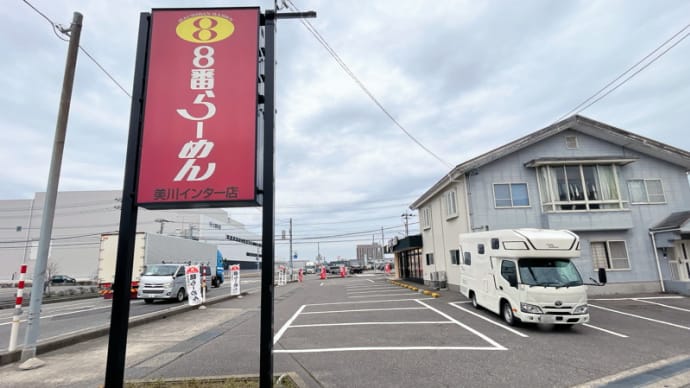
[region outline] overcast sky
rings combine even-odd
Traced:
[[[313,259],[318,250],[329,259],[355,256],[355,244],[381,240],[381,227],[386,239],[403,233],[401,214],[421,194],[457,164],[553,123],[685,27],[664,50],[690,32],[690,2],[684,0],[566,1],[325,1],[291,0],[296,8],[317,11],[318,18],[308,20],[396,121],[444,162],[439,161],[406,136],[346,73],[299,20],[279,20],[277,40],[276,194],[276,232],[287,229],[288,219],[293,218],[295,247],[300,259]],[[0,199],[29,199],[46,187],[67,45],[56,36],[48,22],[21,0],[6,0],[0,10],[2,94],[0,160]],[[91,61],[80,52],[59,187],[61,191],[122,189],[131,99]],[[690,39],[685,39],[617,90],[579,114],[690,151]],[[273,1],[148,1],[28,0],[57,24],[68,25],[75,10],[84,15],[81,45],[130,93],[132,88],[139,13],[153,8],[239,6],[273,7]],[[260,231],[260,208],[229,209],[231,216]],[[287,257],[287,246],[278,240],[277,258]],[[416,216],[411,221],[410,232],[418,231]],[[346,242],[334,243],[336,235],[347,235]]]

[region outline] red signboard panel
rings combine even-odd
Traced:
[[[259,8],[235,8],[226,9],[153,10],[151,28],[138,181],[137,204],[143,207],[160,209],[167,208],[235,206],[256,203],[257,84]]]

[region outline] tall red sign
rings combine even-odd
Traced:
[[[148,61],[137,195],[137,204],[145,208],[160,209],[198,207],[222,207],[256,205],[257,165],[257,82],[258,58],[259,8],[226,8],[228,9],[153,10],[152,15]]]

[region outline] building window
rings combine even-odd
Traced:
[[[431,227],[431,209],[430,207],[426,207],[422,209],[422,225],[424,229],[430,229]]]
[[[434,263],[434,257],[433,253],[427,253],[426,256],[426,265],[433,265]]]
[[[460,263],[460,257],[458,248],[453,250],[450,250],[450,252],[451,264],[455,265],[459,265]]]
[[[550,165],[537,167],[538,182],[542,206],[544,212],[608,210],[625,208],[619,190],[616,165],[610,164],[608,165]]]
[[[660,179],[644,180],[640,179],[638,180],[630,180],[627,182],[631,203],[637,204],[650,203],[664,203],[666,202],[662,184]]]
[[[456,192],[453,190],[445,193],[444,196],[445,209],[446,213],[446,218],[450,218],[455,217],[458,215],[457,209]]]
[[[630,265],[625,241],[602,241],[598,242],[591,242],[592,261],[594,269],[603,268],[611,270],[625,270],[630,269]]]
[[[494,184],[494,191],[495,207],[499,208],[510,207],[524,207],[529,206],[528,192],[526,183],[512,183],[508,184]]]

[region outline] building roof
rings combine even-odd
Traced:
[[[567,130],[574,130],[582,133],[626,148],[683,167],[690,172],[690,152],[620,129],[580,115],[575,115],[506,144],[462,163],[458,165],[410,205],[410,209],[416,209],[445,188],[455,179],[473,170]],[[619,164],[624,164],[627,160],[620,159]]]
[[[680,229],[687,223],[690,221],[690,211],[684,211],[680,212],[676,212],[671,214],[663,220],[649,229],[652,231],[673,230]]]

